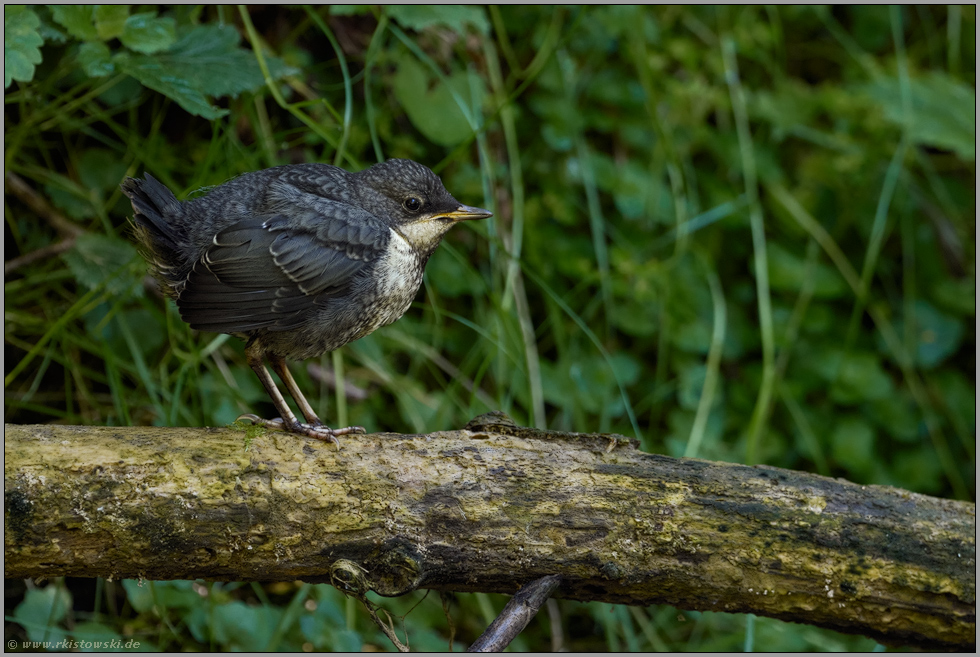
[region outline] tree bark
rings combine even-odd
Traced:
[[[764,466],[748,466],[645,454],[623,436],[553,432],[517,427],[501,414],[486,414],[460,430],[418,435],[384,434],[344,437],[342,447],[272,431],[223,429],[176,429],[5,425],[5,577],[83,577],[329,582],[350,589],[395,596],[417,589],[514,593],[523,584],[553,573],[563,577],[555,597],[643,605],[662,603],[685,609],[751,613],[869,636],[886,644],[971,651],[975,646],[976,505]]]

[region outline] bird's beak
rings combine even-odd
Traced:
[[[440,218],[448,218],[456,221],[475,220],[487,218],[492,216],[491,212],[483,209],[461,205],[454,211],[437,216]]]

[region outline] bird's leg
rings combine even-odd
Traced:
[[[270,358],[270,361],[311,424],[303,424],[299,422],[283,397],[264,364],[264,351],[259,339],[253,339],[246,346],[245,352],[248,363],[258,377],[280,414],[280,418],[276,420],[266,420],[252,414],[241,415],[256,424],[335,443],[340,447],[336,436],[351,433],[365,433],[362,427],[351,427],[335,430],[322,426],[309,404],[299,391],[298,387],[288,371],[282,358]]]
[[[289,393],[296,402],[305,418],[311,427],[322,432],[327,432],[333,436],[365,432],[363,427],[355,426],[336,429],[331,429],[323,424],[297,385],[283,357],[270,355],[267,358],[273,369],[286,386]]]
[[[318,427],[323,425],[321,421],[299,388],[285,362],[285,359],[279,356],[268,355],[267,359],[273,370],[284,383],[289,393],[296,402],[301,412],[309,424]]]
[[[288,431],[296,432],[294,428],[300,425],[275,383],[264,364],[262,346],[257,338],[247,343],[245,351],[247,362],[259,379],[280,415],[280,419],[270,421],[251,414],[242,415],[254,423],[273,428],[282,428]]]

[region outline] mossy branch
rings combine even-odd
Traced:
[[[975,505],[780,469],[644,454],[622,436],[560,433],[516,427],[500,414],[487,414],[461,430],[419,435],[379,434],[344,438],[341,451],[328,444],[271,431],[248,439],[242,430],[5,425],[5,577],[75,577],[330,582],[350,590],[396,596],[418,588],[512,593],[528,582],[553,573],[563,577],[555,597],[645,605],[661,602],[685,609],[751,613],[866,635],[888,644],[963,650],[975,646]]]

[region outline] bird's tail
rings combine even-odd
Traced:
[[[175,297],[182,278],[178,273],[182,260],[180,256],[180,246],[183,241],[178,226],[183,211],[180,203],[171,191],[147,172],[144,180],[126,178],[121,185],[121,190],[130,200],[134,210],[133,223],[134,231],[146,258],[153,268],[153,272],[163,285],[166,292]]]

